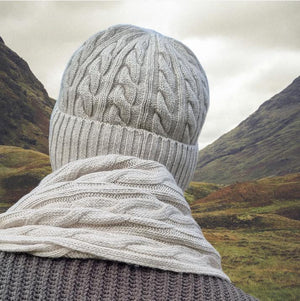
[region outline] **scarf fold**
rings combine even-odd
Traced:
[[[45,177],[36,188],[22,198],[4,213],[0,215],[0,250],[12,252],[24,252],[43,257],[97,258],[117,261],[166,270],[217,276],[230,281],[229,277],[222,271],[220,254],[205,238],[199,226],[192,217],[190,208],[184,197],[182,189],[178,187],[172,175],[165,166],[155,161],[116,154],[109,154],[70,162]]]

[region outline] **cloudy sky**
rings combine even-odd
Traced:
[[[134,1],[62,2],[0,2],[0,34],[7,45],[27,61],[32,71],[43,84],[52,98],[57,98],[62,75],[68,60],[76,49],[89,37],[99,31],[117,23],[128,23],[153,29],[183,42],[195,53],[206,72],[210,88],[210,109],[199,140],[199,147],[202,148],[236,126],[259,107],[264,102],[290,84],[300,73],[300,2],[271,2],[237,1],[233,2],[219,1],[145,1]]]

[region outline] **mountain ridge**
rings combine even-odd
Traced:
[[[243,181],[261,178],[263,177],[281,175],[300,171],[299,162],[297,165],[297,154],[300,150],[300,142],[298,137],[300,133],[300,77],[297,77],[290,85],[267,101],[262,104],[258,109],[236,127],[199,152],[198,162],[193,181],[202,181],[223,184],[228,184],[238,181]],[[282,140],[283,144],[281,148],[277,140]],[[281,157],[276,160],[275,155]]]
[[[35,77],[26,61],[15,52],[6,46],[1,37],[0,44],[0,144],[5,145],[13,145],[36,150],[44,153],[48,153],[48,133],[50,116],[55,100],[49,97],[42,83]]]

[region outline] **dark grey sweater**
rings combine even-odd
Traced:
[[[37,300],[152,300],[204,300],[209,301],[234,300],[253,301],[257,299],[245,293],[231,283],[218,277],[185,273],[179,273],[103,260],[91,259],[49,258],[35,256],[24,253],[11,253],[0,251],[0,301]]]

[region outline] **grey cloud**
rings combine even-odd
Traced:
[[[199,139],[199,148],[204,147],[235,126],[258,108],[260,104],[281,90],[297,76],[300,69],[300,28],[299,24],[300,3],[292,2],[223,2],[169,1],[103,1],[93,2],[0,2],[0,29],[6,44],[26,60],[34,73],[45,86],[51,97],[57,97],[62,74],[69,59],[75,50],[88,38],[97,32],[117,23],[129,23],[153,29],[187,43],[199,59],[207,74],[211,93],[211,103],[205,123]]]
[[[239,2],[214,2],[209,3],[197,2],[189,2],[182,4],[182,10],[178,22],[173,23],[181,37],[192,36],[212,36],[226,38],[237,41],[245,46],[253,48],[271,47],[276,48],[300,48],[300,28],[299,24],[300,8],[300,3],[294,2],[251,2],[247,1]]]
[[[285,52],[283,51],[276,54],[269,55],[269,59],[270,63],[266,68],[262,68],[258,74],[253,78],[249,81],[245,87],[246,90],[255,90],[273,95],[279,92],[292,82],[291,81],[300,75],[300,52],[287,51]]]

